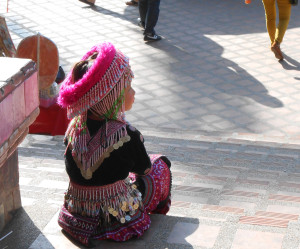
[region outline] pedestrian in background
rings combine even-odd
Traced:
[[[161,40],[161,36],[157,35],[154,29],[157,23],[159,15],[159,12],[160,0],[139,0],[139,7],[140,21],[139,26],[145,29],[143,35],[144,33],[144,41],[156,41]]]
[[[281,51],[280,46],[282,42],[289,23],[291,11],[291,4],[289,0],[262,0],[264,5],[265,10],[266,24],[271,43],[271,50],[275,55],[276,59],[283,60],[284,58]],[[279,21],[277,27],[276,26],[276,10],[275,1],[277,4],[279,15]]]

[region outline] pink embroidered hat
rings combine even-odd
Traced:
[[[129,59],[118,50],[109,42],[104,42],[93,47],[85,54],[81,60],[68,75],[62,84],[58,100],[58,104],[67,109],[68,118],[73,120],[71,120],[65,134],[65,140],[72,151],[72,155],[82,175],[86,179],[90,179],[93,173],[102,163],[105,158],[109,157],[111,152],[130,140],[130,138],[127,134],[125,115],[125,103],[124,98],[125,88],[130,85],[133,75],[129,63]],[[88,114],[89,109],[95,118],[105,121],[104,125],[100,127],[96,134],[91,135],[87,126]],[[79,77],[76,76],[76,70],[81,70],[80,64],[88,65],[87,70],[83,70]]]
[[[81,61],[86,60],[95,53],[98,53],[94,62],[90,69],[85,73],[81,79],[75,82],[72,81],[72,71],[68,74],[61,87],[59,96],[57,101],[59,105],[67,109],[68,118],[70,119],[85,112],[90,108],[103,99],[117,84],[120,80],[123,74],[126,72],[132,73],[129,64],[129,60],[127,57],[114,47],[114,45],[108,42],[104,42],[94,46],[82,57]]]

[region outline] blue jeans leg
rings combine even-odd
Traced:
[[[154,28],[156,25],[158,20],[159,12],[160,0],[139,0],[139,8],[140,16],[142,23],[145,23],[145,29],[144,34],[149,33],[155,33]]]

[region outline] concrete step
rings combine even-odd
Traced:
[[[282,244],[291,246],[291,242],[285,242],[285,238],[293,235],[300,227],[299,219],[300,211],[300,163],[299,159],[300,145],[296,140],[285,144],[278,138],[270,138],[246,140],[242,137],[223,134],[221,138],[214,134],[197,132],[144,129],[145,145],[149,153],[160,153],[166,155],[172,162],[173,185],[172,190],[172,206],[168,216],[152,215],[152,226],[141,239],[125,242],[131,248],[162,248],[229,248],[236,243],[237,235],[243,236],[254,231],[256,236],[269,236],[274,239],[282,239]],[[64,192],[68,183],[68,178],[64,168],[62,136],[55,137],[35,135],[28,135],[19,149],[20,184],[23,206],[16,218],[1,234],[7,233],[11,230],[16,231],[4,240],[15,248],[79,248],[63,236],[57,224],[57,215],[63,199]],[[122,244],[104,241],[96,243],[96,248],[119,248]],[[296,236],[292,242],[293,245],[299,245],[300,239]],[[18,227],[19,221],[31,225]],[[22,247],[18,247],[18,242],[22,241]],[[183,229],[188,232],[182,234]],[[26,233],[30,234],[24,239]]]

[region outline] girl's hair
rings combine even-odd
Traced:
[[[74,83],[82,78],[83,76],[89,69],[93,64],[93,63],[96,58],[98,54],[98,52],[95,52],[86,60],[78,62],[74,65],[72,73],[72,82]]]

